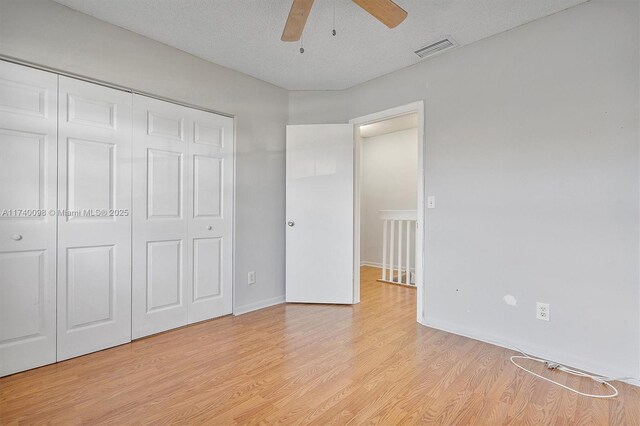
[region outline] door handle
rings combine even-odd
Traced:
[[[289,227],[293,227],[295,224],[295,222],[293,221],[288,221],[287,224]]]
[[[11,236],[11,239],[15,240],[13,241],[18,241],[22,240],[23,236],[19,234],[15,234]]]

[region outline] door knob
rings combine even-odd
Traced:
[[[22,235],[19,234],[15,234],[10,237],[15,241],[19,241],[23,239]]]
[[[206,228],[208,230],[212,230],[212,226],[211,225],[207,225]]]
[[[295,224],[295,222],[293,221],[288,221],[287,224],[289,227],[293,227]]]

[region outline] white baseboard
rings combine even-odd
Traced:
[[[505,348],[515,350],[516,347],[533,356],[554,361],[567,366],[579,369],[592,374],[608,377],[633,377],[634,375],[605,364],[577,358],[567,354],[559,353],[551,349],[537,347],[521,343],[514,343],[506,342],[503,338],[476,330],[451,324],[436,320],[424,318],[420,323],[425,326],[447,332],[451,333]],[[636,386],[640,386],[640,378],[620,380]]]
[[[285,294],[277,297],[263,300],[261,301],[236,307],[233,310],[233,315],[236,316],[244,314],[261,309],[280,304],[285,303]]]
[[[640,379],[628,379],[626,380],[622,380],[623,382],[636,386],[640,387]]]

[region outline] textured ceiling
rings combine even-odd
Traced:
[[[417,49],[449,35],[460,45],[465,45],[581,3],[586,0],[394,0],[408,12],[408,18],[393,30],[386,27],[349,0],[335,0],[337,37],[331,36],[333,0],[315,0],[303,37],[305,53],[299,54],[299,43],[281,43],[280,38],[292,0],[54,0],[74,9],[185,51],[207,60],[242,72],[287,89],[296,90],[344,89],[418,62],[419,58],[413,52]]]

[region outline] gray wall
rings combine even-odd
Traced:
[[[284,296],[284,165],[285,127],[288,116],[288,94],[285,90],[235,71],[202,60],[183,52],[72,10],[48,0],[0,0],[0,53],[190,103],[235,115],[237,163],[235,266],[236,284],[234,306],[243,307]],[[257,272],[257,283],[249,288],[246,277],[249,269]]]
[[[417,206],[417,129],[413,128],[362,139],[361,170],[361,243],[360,247],[361,263],[375,264],[380,265],[382,261],[382,230],[383,222],[379,217],[379,210],[416,210]],[[412,227],[412,243],[416,237]],[[394,264],[397,265],[398,259],[396,254]],[[415,256],[414,250],[411,250],[411,256]],[[403,262],[403,268],[406,263],[406,256]],[[412,269],[414,264],[412,260]]]
[[[425,324],[478,338],[514,345],[537,354],[605,374],[639,377],[640,373],[639,200],[639,3],[621,0],[586,3],[338,93],[293,91],[290,95],[290,122],[294,124],[338,122],[418,100],[425,101],[426,192],[437,196],[437,209],[426,211]],[[535,320],[535,301],[550,302],[550,322]],[[518,299],[515,307],[501,301],[507,293]]]

